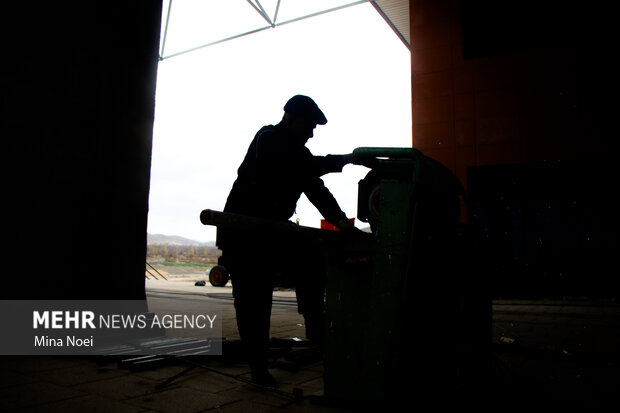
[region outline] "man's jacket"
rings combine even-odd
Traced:
[[[315,156],[304,146],[288,135],[284,126],[280,124],[266,126],[259,130],[250,145],[243,161],[238,170],[238,176],[227,199],[224,211],[255,217],[279,220],[287,220],[294,214],[297,203],[303,192],[328,222],[335,224],[346,217],[334,197],[324,184],[321,176],[331,172],[341,172],[344,165],[343,157],[339,155]],[[218,234],[218,244],[225,240]]]

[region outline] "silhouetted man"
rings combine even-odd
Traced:
[[[294,214],[297,203],[303,192],[327,221],[344,231],[355,230],[320,177],[329,172],[341,172],[344,165],[352,162],[352,155],[314,156],[305,146],[316,126],[327,124],[327,119],[315,102],[307,96],[295,95],[284,106],[284,116],[279,124],[266,126],[259,130],[250,145],[227,200],[224,211],[254,217],[286,221]],[[323,330],[323,307],[324,271],[321,252],[311,242],[305,243],[295,240],[282,239],[282,235],[218,229],[218,246],[222,249],[224,262],[231,274],[237,321],[240,337],[247,354],[254,381],[267,385],[276,384],[267,369],[267,359],[273,286],[279,273],[291,270],[296,291],[299,311],[305,318],[307,339],[321,342]]]

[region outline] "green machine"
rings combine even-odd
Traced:
[[[473,352],[479,352],[490,331],[490,322],[479,311],[472,317],[471,295],[469,291],[471,252],[463,234],[461,219],[464,192],[459,181],[447,168],[413,148],[358,148],[353,152],[357,163],[371,168],[358,187],[358,220],[369,223],[372,236],[341,243],[329,250],[326,298],[326,326],[324,394],[328,399],[367,406],[388,403],[414,396],[420,398],[444,397],[446,391],[457,388]],[[471,319],[482,328],[473,329]]]

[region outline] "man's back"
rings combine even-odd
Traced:
[[[238,176],[229,195],[224,211],[251,216],[281,220],[287,220],[294,214],[296,206],[301,194],[305,192],[318,209],[333,217],[340,219],[340,210],[328,189],[324,185],[320,177],[329,172],[338,172],[342,170],[342,160],[337,156],[313,156],[307,148],[293,139],[282,124],[266,126],[260,129],[251,143],[244,159],[238,170]]]

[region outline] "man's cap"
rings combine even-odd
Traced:
[[[284,111],[292,115],[303,117],[320,125],[324,125],[328,122],[325,116],[318,106],[310,97],[302,95],[296,95],[289,99],[284,107]]]

